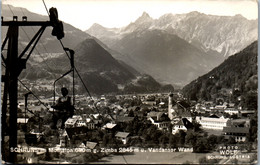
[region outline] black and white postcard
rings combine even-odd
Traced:
[[[257,64],[258,44],[258,2],[253,0],[54,0],[2,0],[1,13],[1,151],[1,163],[22,164],[257,164],[258,96],[258,68]]]

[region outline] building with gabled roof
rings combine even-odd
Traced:
[[[125,144],[126,144],[128,140],[128,137],[130,133],[126,132],[117,132],[115,136],[117,139],[122,141],[124,145]]]
[[[79,115],[73,115],[72,118],[75,119],[79,120],[83,120],[83,118]]]
[[[86,127],[91,130],[95,129],[96,127],[97,129],[96,122],[95,124],[94,120],[90,119],[89,121],[87,118],[86,123]]]
[[[208,129],[223,130],[223,128],[227,126],[227,122],[229,119],[222,117],[224,116],[217,118],[219,117],[207,117],[197,116],[196,119],[196,121],[200,124],[203,129]]]
[[[76,127],[81,127],[86,126],[86,122],[83,120],[77,120],[76,123]]]
[[[249,127],[224,127],[223,130],[223,132],[226,138],[228,139],[230,137],[234,137],[235,141],[238,142],[242,142],[246,141],[246,137],[249,133]]]
[[[98,143],[94,142],[87,141],[86,144],[86,148],[92,149],[96,148],[97,144]]]
[[[250,127],[250,119],[249,118],[246,118],[242,119],[232,119],[227,122],[227,127],[233,127],[231,126],[236,127]]]
[[[71,128],[76,127],[76,125],[77,119],[75,118],[68,118],[65,123],[65,128]]]
[[[191,122],[192,122],[192,117],[191,112],[187,111],[183,112],[181,117],[184,118],[185,118]]]
[[[86,148],[86,146],[83,142],[76,147],[80,148]]]
[[[117,124],[110,123],[106,123],[102,128],[107,129],[113,129]]]
[[[154,112],[150,112],[147,117],[147,119],[151,121],[153,125],[157,126],[158,129],[163,130],[167,130],[170,123],[170,119],[169,119],[168,115],[167,115],[163,112],[156,112],[152,111]]]
[[[117,131],[118,125],[113,123],[107,123],[100,129],[106,130],[110,133],[115,133]]]

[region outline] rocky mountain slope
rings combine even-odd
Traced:
[[[203,50],[207,52],[210,51],[215,51],[220,54],[224,56],[228,56],[233,54],[241,50],[251,43],[257,39],[257,27],[258,25],[257,20],[248,20],[241,15],[231,16],[223,16],[207,15],[202,13],[196,12],[192,12],[185,14],[166,14],[157,19],[153,19],[148,14],[144,12],[142,16],[138,18],[135,22],[130,23],[128,26],[120,28],[107,28],[100,26],[102,25],[95,24],[90,28],[85,31],[96,37],[109,46],[113,46],[113,41],[120,39],[124,36],[135,31],[139,31],[147,29],[153,29],[164,30],[171,34],[174,34]]]

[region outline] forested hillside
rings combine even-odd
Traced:
[[[258,79],[257,74],[257,46],[258,42],[256,41],[250,45],[243,50],[236,54],[231,56],[220,65],[208,73],[198,78],[183,88],[183,92],[185,96],[191,100],[214,100],[219,97],[228,97],[229,101],[235,102],[236,103],[240,102],[242,106],[248,109],[257,109],[257,91],[258,87],[257,83]],[[226,93],[223,91],[230,91],[230,93]]]

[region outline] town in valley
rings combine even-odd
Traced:
[[[18,122],[18,149],[34,149],[38,152],[22,152],[16,149],[19,161],[25,163],[69,162],[72,163],[97,162],[108,155],[148,153],[151,152],[175,153],[179,152],[200,153],[204,154],[192,163],[207,162],[218,163],[224,160],[232,163],[237,162],[254,162],[256,158],[257,138],[257,119],[256,110],[243,107],[240,100],[242,96],[236,97],[235,93],[239,92],[239,89],[222,89],[221,95],[214,100],[207,101],[201,100],[196,101],[185,98],[180,90],[164,93],[133,94],[111,95],[96,95],[92,97],[87,97],[84,95],[76,95],[76,102],[74,115],[66,120],[63,127],[58,127],[53,129],[53,121],[52,115],[54,110],[51,106],[53,103],[53,97],[48,97],[48,88],[38,88],[35,83],[34,88],[40,91],[44,91],[40,97],[42,103],[32,96],[28,96],[28,107],[25,109],[24,95],[20,95],[19,99],[17,124]],[[230,156],[234,157],[232,160]],[[222,157],[229,157],[225,159]]]

